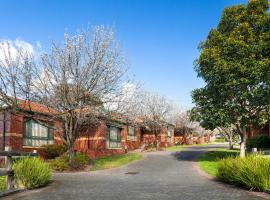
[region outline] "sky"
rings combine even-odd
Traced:
[[[73,34],[78,30],[91,26],[101,25],[110,26],[114,28],[116,38],[120,43],[125,55],[130,74],[132,74],[136,80],[143,82],[144,86],[147,90],[157,92],[167,97],[179,105],[187,108],[192,107],[192,100],[190,96],[191,91],[196,88],[203,87],[204,83],[197,75],[193,68],[193,62],[199,56],[199,52],[197,48],[198,44],[206,38],[210,29],[216,27],[218,23],[223,9],[228,6],[247,2],[247,0],[136,0],[78,0],[74,1],[38,0],[10,0],[0,2],[1,9],[0,16],[0,40],[9,40],[22,43],[24,42],[29,43],[35,47],[45,50],[49,48],[51,41],[62,41],[65,32]]]

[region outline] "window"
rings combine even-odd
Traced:
[[[127,140],[137,141],[137,136],[135,131],[135,127],[131,126],[128,126],[128,129]]]
[[[109,128],[108,126],[107,141],[107,147],[110,148],[121,148],[121,129],[117,127],[110,126]]]
[[[166,136],[167,139],[167,142],[170,143],[171,141],[171,130],[168,126],[166,134],[167,138]]]
[[[24,146],[28,146],[39,147],[43,145],[52,144],[54,143],[53,130],[53,129],[46,126],[40,124],[33,120],[29,120],[24,122],[24,137],[23,144]]]

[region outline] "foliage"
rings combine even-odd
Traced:
[[[50,161],[50,165],[53,170],[58,171],[63,171],[72,170],[70,171],[77,170],[82,170],[88,165],[89,161],[88,155],[80,153],[77,153],[71,158],[70,159],[68,155],[63,155],[55,159]]]
[[[221,159],[229,157],[234,157],[238,155],[240,153],[236,150],[220,149],[214,149],[212,150],[207,152],[198,158],[198,163],[201,169],[210,175],[215,176],[217,175],[218,169],[218,163]]]
[[[47,145],[43,146],[44,148],[43,147],[43,152],[45,159],[53,159],[60,156],[66,152],[67,150],[65,146],[61,144],[53,144],[51,145]]]
[[[95,159],[93,162],[93,166],[92,166],[91,170],[99,170],[113,168],[121,166],[140,159],[142,158],[142,155],[138,153],[128,153],[126,154],[109,156]]]
[[[247,140],[247,144],[246,145],[247,149],[251,150],[252,148],[265,149],[270,148],[270,137],[265,135],[257,135]]]
[[[51,179],[51,172],[47,163],[46,163],[42,160],[38,158],[26,157],[25,157],[18,160],[14,163],[13,168],[15,175],[16,179],[26,188],[28,189],[32,189],[40,187],[45,185],[48,184]]]
[[[269,56],[270,50],[269,42],[270,36],[270,15],[268,11],[269,5],[268,0],[250,0],[247,5],[239,5],[226,8],[224,10],[217,28],[210,30],[207,39],[200,46],[200,56],[196,62],[195,68],[199,77],[203,78],[206,84],[205,87],[194,90],[192,96],[194,102],[196,106],[193,110],[193,116],[199,120],[204,127],[213,129],[220,126],[227,127],[233,125],[237,126],[237,130],[241,137],[241,156],[244,156],[244,148],[246,137],[246,130],[249,125],[254,127],[263,125],[269,118],[270,80],[270,60]]]
[[[89,162],[89,158],[86,154],[76,153],[74,157],[70,160],[69,166],[70,170],[81,170],[85,168],[88,164]]]
[[[67,155],[63,155],[61,156],[49,161],[50,166],[53,170],[58,171],[65,171],[69,169],[69,159]]]
[[[30,118],[35,118],[36,113],[30,102],[34,101],[41,104],[42,111],[50,116],[50,121],[56,121],[61,122],[61,126],[55,126],[60,135],[62,141],[67,148],[71,158],[74,154],[74,148],[75,142],[83,128],[97,125],[101,114],[108,115],[101,110],[111,103],[117,103],[119,97],[124,95],[123,87],[130,83],[129,79],[126,75],[126,67],[122,51],[118,43],[114,38],[114,31],[110,28],[103,26],[98,26],[79,31],[74,35],[64,34],[64,38],[63,42],[52,42],[50,52],[43,52],[39,55],[33,55],[33,53],[17,46],[6,40],[0,40],[0,47],[1,56],[0,63],[0,97],[2,105],[6,105],[15,112],[19,112],[23,109],[29,111],[23,113]]]
[[[245,158],[235,157],[237,158],[228,158],[221,161],[218,167],[218,171],[217,176],[220,180],[240,186],[244,187],[251,190],[260,191],[264,191],[270,188],[270,159],[253,155]]]
[[[1,176],[0,179],[0,192],[3,191],[5,191],[7,188],[7,182],[6,181],[7,177],[5,176]]]

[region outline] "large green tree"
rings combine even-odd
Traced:
[[[227,127],[231,125],[235,126],[241,138],[240,149],[240,155],[245,157],[245,144],[248,128],[259,126],[268,121],[270,104],[270,27],[269,0],[249,0],[247,5],[239,5],[225,8],[223,12],[218,26],[210,31],[206,41],[201,43],[199,47],[200,51],[200,56],[195,63],[195,69],[200,77],[204,80],[206,84],[203,88],[197,89],[192,92],[192,96],[195,107],[194,109],[200,113],[201,119],[212,126],[211,128],[220,126]]]

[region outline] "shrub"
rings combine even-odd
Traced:
[[[76,153],[72,159],[70,161],[69,158],[67,155],[64,155],[53,160],[52,160],[50,165],[53,170],[58,171],[75,170],[81,170],[85,168],[88,164],[89,160],[88,156],[86,154]]]
[[[51,144],[53,145],[47,145],[43,146],[44,148],[43,150],[45,160],[46,159],[53,159],[62,155],[66,152],[66,147],[64,145],[60,144]]]
[[[237,158],[227,158],[219,162],[217,177],[221,180],[240,186],[244,187],[251,190],[260,191],[264,191],[270,188],[270,160],[266,158],[259,156],[252,155],[245,158],[235,157]]]
[[[24,157],[14,162],[13,168],[15,175],[16,179],[26,188],[28,189],[32,189],[40,187],[45,185],[48,184],[51,179],[51,172],[47,163],[46,163],[42,160],[38,158],[26,157]]]
[[[58,157],[51,161],[50,160],[50,165],[53,170],[58,171],[64,171],[69,169],[69,161],[68,156],[64,155],[59,157]]]
[[[89,159],[87,155],[85,154],[77,153],[70,162],[69,164],[70,170],[79,170],[83,169],[88,165]]]
[[[255,136],[247,140],[246,146],[249,150],[253,148],[263,149],[270,148],[270,137],[265,135],[259,135]]]
[[[0,192],[5,191],[7,188],[7,180],[6,182],[7,177],[5,176],[0,176]]]

